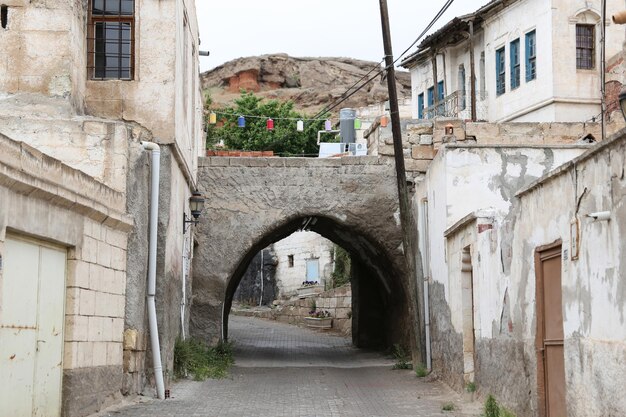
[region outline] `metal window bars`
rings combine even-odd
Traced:
[[[471,119],[471,96],[460,89],[447,96],[443,99],[439,101],[437,105],[430,106],[423,109],[423,119],[449,118],[455,118],[467,120]],[[476,91],[476,110],[477,120],[487,120],[487,92],[483,91]]]
[[[89,0],[89,21],[87,41],[87,66],[89,78],[95,80],[117,79],[130,80],[134,78],[134,57],[135,53],[134,18],[135,0]]]

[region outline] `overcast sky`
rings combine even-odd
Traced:
[[[285,53],[299,57],[342,56],[379,62],[383,57],[379,2],[375,0],[228,0],[222,1],[196,0],[202,50],[210,51],[210,57],[200,57],[202,71],[207,70],[235,58],[272,53]],[[394,54],[395,58],[408,47],[444,4],[445,0],[388,0]],[[455,16],[476,10],[490,0],[456,0],[435,27],[440,27]]]

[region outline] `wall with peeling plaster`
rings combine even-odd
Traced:
[[[505,343],[514,329],[509,323],[509,313],[503,311],[504,300],[517,300],[515,295],[511,294],[503,278],[510,269],[513,236],[510,229],[518,209],[515,193],[560,165],[580,155],[588,149],[589,145],[520,146],[502,145],[489,146],[449,144],[441,148],[430,167],[423,182],[418,185],[414,198],[415,203],[422,202],[419,206],[420,225],[424,220],[425,212],[423,200],[427,200],[428,218],[427,235],[420,245],[421,255],[430,254],[422,261],[428,268],[424,274],[429,277],[432,332],[433,369],[455,388],[462,389],[464,384],[473,380],[478,384],[507,376],[512,380],[504,386],[508,392],[498,392],[499,398],[509,402],[528,403],[527,384],[515,382],[529,380],[524,365],[525,353],[519,345]],[[463,322],[468,319],[462,312],[463,297],[460,276],[462,250],[470,246],[474,285],[473,291],[474,307],[473,315],[475,342],[474,376],[463,371],[473,368],[463,360]],[[489,357],[497,352],[499,366],[494,366]],[[507,370],[514,361],[519,373]]]

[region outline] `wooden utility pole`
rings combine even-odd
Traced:
[[[403,247],[408,269],[408,289],[417,297],[414,301],[408,296],[408,311],[412,313],[415,321],[414,334],[412,340],[413,346],[420,356],[418,360],[424,363],[425,355],[425,347],[421,340],[422,327],[421,312],[418,307],[422,301],[420,297],[422,285],[417,284],[417,248],[414,244],[417,231],[410,208],[405,168],[396,84],[395,72],[391,39],[387,4],[386,0],[380,0],[380,8],[385,59],[389,96],[389,100],[395,163],[399,201],[401,227],[403,236]]]

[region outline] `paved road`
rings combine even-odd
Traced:
[[[172,398],[166,401],[146,400],[141,403],[100,414],[109,417],[171,417],[175,416],[206,417],[428,417],[443,416],[472,417],[480,415],[480,404],[463,402],[461,397],[440,382],[417,379],[412,371],[391,370],[392,361],[376,353],[361,351],[352,347],[346,338],[260,319],[231,316],[230,326],[231,338],[236,341],[235,357],[236,363],[231,372],[231,377],[225,380],[181,381],[171,386]],[[442,411],[442,404],[452,402],[456,410],[449,412]]]

